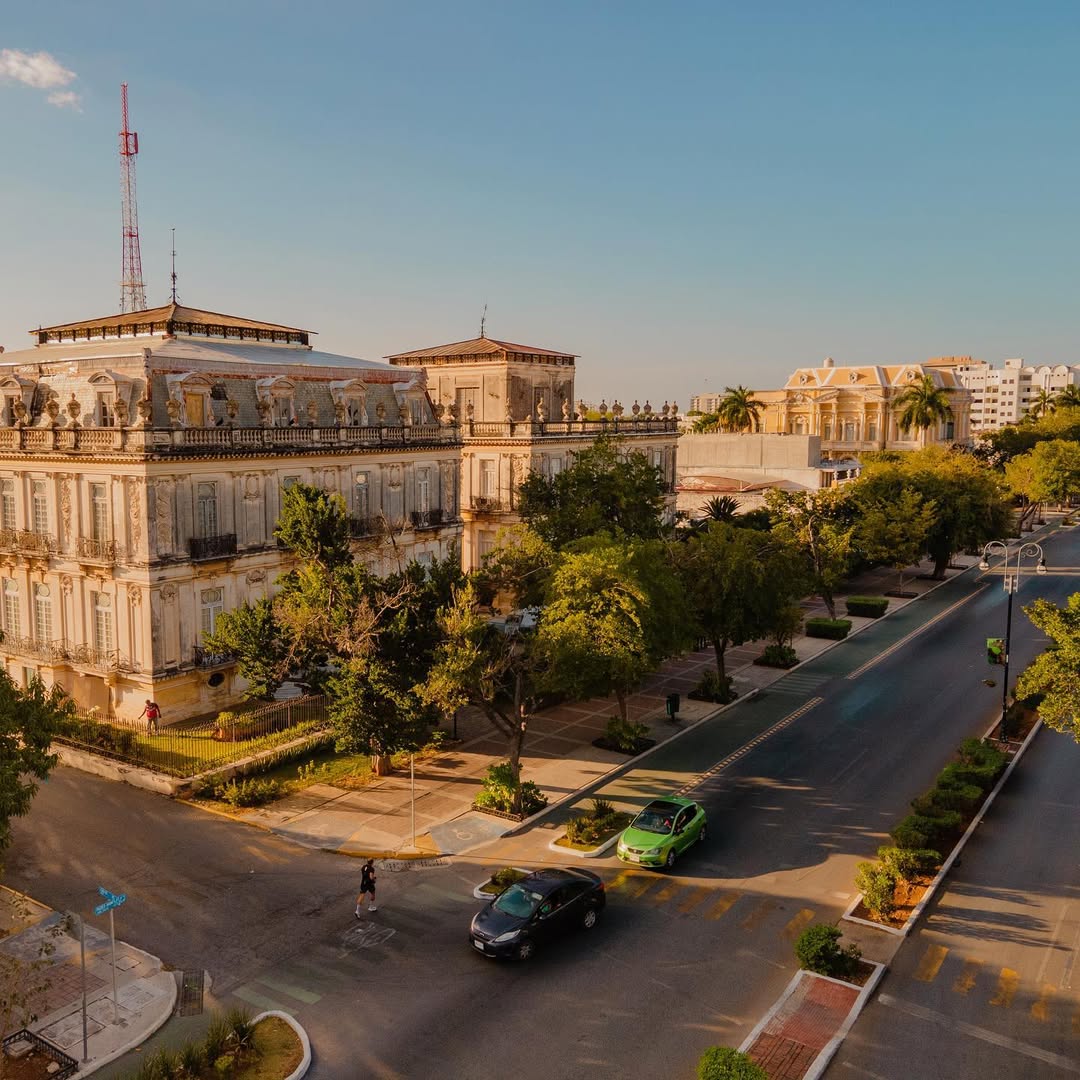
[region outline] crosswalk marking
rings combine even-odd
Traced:
[[[261,995],[245,986],[233,991],[233,995],[263,1010],[279,1010],[281,1006],[279,1002]]]
[[[746,931],[750,931],[756,928],[777,906],[777,901],[766,898],[760,901],[747,917],[739,924],[740,929]]]
[[[677,882],[667,882],[660,890],[650,897],[650,902],[656,905],[665,903],[678,893],[682,889],[682,885]]]
[[[286,994],[306,1004],[313,1004],[322,999],[320,995],[288,983],[266,976],[258,976],[255,981]]]
[[[995,994],[989,1005],[1008,1008],[1011,1004],[1019,986],[1020,978],[1018,973],[1012,969],[1002,968],[999,977]]]
[[[626,894],[633,899],[640,899],[647,892],[658,884],[661,879],[650,875],[633,875],[625,887]]]
[[[1030,1012],[1031,1017],[1038,1022],[1045,1023],[1048,1021],[1050,1004],[1054,993],[1054,987],[1049,984],[1043,984],[1038,999],[1031,1005]]]
[[[629,871],[621,871],[611,881],[606,884],[607,891],[620,891],[625,885],[629,876]]]
[[[686,914],[706,899],[713,891],[706,887],[700,886],[689,889],[687,894],[680,902],[677,906],[677,910],[681,913]]]
[[[783,928],[781,936],[790,940],[794,940],[811,921],[816,913],[811,909],[801,909]]]
[[[730,891],[723,894],[717,902],[711,907],[706,916],[709,920],[716,920],[723,916],[735,903],[738,899],[740,894],[738,892]]]
[[[963,995],[967,995],[973,987],[982,965],[982,961],[967,960],[953,985],[954,992]]]
[[[914,978],[929,983],[935,979],[949,950],[941,945],[929,944],[926,949],[914,974]]]

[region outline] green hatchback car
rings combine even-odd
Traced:
[[[646,866],[672,868],[679,855],[695,844],[706,839],[706,813],[700,805],[688,799],[672,797],[651,802],[635,818],[621,836],[617,848],[618,858],[624,862]]]

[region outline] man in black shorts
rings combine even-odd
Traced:
[[[369,913],[377,910],[375,901],[376,875],[373,859],[368,859],[361,868],[361,881],[360,892],[356,900],[355,916],[358,920],[361,916],[361,910],[365,896],[369,896],[370,900],[368,908]]]

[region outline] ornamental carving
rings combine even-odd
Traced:
[[[571,418],[571,410],[569,401],[564,397],[561,403],[561,413],[563,421],[569,422]]]
[[[69,597],[72,593],[73,585],[72,578],[67,575],[63,575],[60,579],[61,592],[65,597]]]
[[[81,405],[72,391],[71,397],[66,407],[69,416],[68,427],[79,427],[78,419],[81,411]]]
[[[127,594],[129,603],[132,608],[140,608],[142,596],[141,591],[138,587],[128,585]]]
[[[59,499],[62,527],[62,537],[65,547],[70,547],[71,529],[71,495],[70,480],[68,476],[62,476],[60,480],[59,493]]]
[[[389,466],[387,470],[388,485],[390,489],[397,489],[401,487],[402,481],[402,466],[397,464]]]
[[[246,575],[246,583],[250,586],[254,586],[263,583],[266,578],[266,571],[259,569],[249,571]]]
[[[134,483],[130,489],[129,499],[130,521],[130,532],[133,550],[139,551],[142,543],[142,531],[143,512],[139,485]]]
[[[176,587],[172,584],[165,584],[161,589],[160,593],[162,602],[166,604],[172,604],[176,598]]]
[[[172,480],[163,479],[157,481],[155,489],[156,501],[155,512],[157,536],[157,553],[161,555],[170,553],[172,549],[173,519],[172,506]]]
[[[150,426],[152,419],[152,401],[147,398],[143,398],[136,402],[136,410],[138,415],[137,426],[143,428]]]
[[[306,403],[306,414],[310,425],[314,426],[318,418],[318,402],[313,398]]]
[[[117,397],[115,404],[115,414],[118,427],[124,427],[128,426],[129,420],[129,412],[127,400],[123,397]]]
[[[261,495],[260,477],[253,473],[244,475],[244,497],[245,501],[254,501],[259,499]]]
[[[54,427],[57,425],[60,412],[60,405],[55,392],[51,392],[45,406],[45,412],[47,416],[49,426]]]

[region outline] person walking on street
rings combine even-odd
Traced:
[[[377,909],[375,901],[376,875],[373,859],[368,859],[361,868],[361,881],[360,892],[357,898],[355,912],[355,917],[359,919],[361,915],[361,910],[365,896],[370,897],[368,911],[374,913]]]
[[[157,722],[161,715],[161,711],[157,703],[147,698],[144,708],[139,718],[145,717],[147,722],[147,734],[157,734],[158,728]]]

